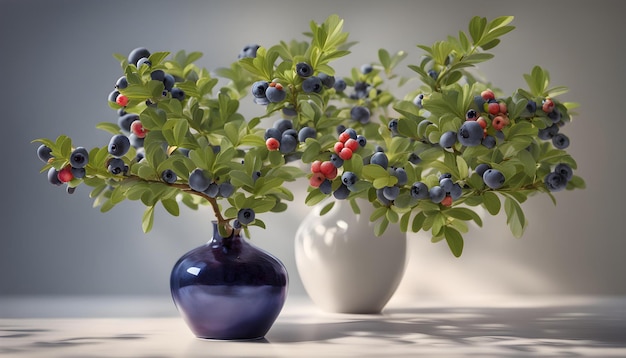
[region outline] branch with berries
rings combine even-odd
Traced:
[[[419,64],[408,65],[417,74],[415,78],[398,77],[393,71],[408,55],[403,51],[392,54],[381,48],[375,61],[355,67],[347,77],[336,74],[332,62],[349,54],[348,34],[343,31],[343,20],[334,14],[321,23],[312,22],[305,41],[280,42],[270,47],[247,45],[230,66],[210,72],[193,64],[202,54],[180,52],[174,55],[137,48],[127,56],[116,55],[123,71],[107,101],[117,113],[117,121],[100,123],[97,127],[112,133],[108,145],[88,150],[62,134],[56,140],[39,139],[38,154],[52,184],[66,186],[69,193],[82,183],[93,188],[90,195],[103,212],[126,199],[139,200],[146,206],[142,228],[148,232],[153,226],[155,206],[160,203],[171,215],[180,215],[180,203],[194,209],[203,204],[211,206],[224,235],[253,226],[266,227],[258,214],[284,211],[294,196],[283,184],[307,176],[309,185],[306,205],[314,205],[332,197],[321,213],[327,213],[337,200],[348,200],[356,213],[361,212],[358,203],[364,199],[375,208],[369,220],[376,222],[375,233],[381,236],[389,225],[399,225],[402,231],[431,231],[433,243],[445,240],[455,256],[461,255],[469,221],[482,226],[482,220],[475,207],[482,206],[493,216],[504,210],[513,235],[521,236],[527,224],[521,204],[532,194],[545,193],[554,199],[553,192],[585,187],[583,179],[573,174],[577,164],[567,152],[569,139],[560,129],[571,120],[573,104],[555,99],[567,89],[549,86],[549,73],[537,66],[524,76],[529,87],[507,96],[472,72],[475,66],[494,57],[488,51],[499,43],[500,37],[513,30],[512,17],[472,18],[468,31],[429,46],[418,45],[425,52]],[[247,120],[238,111],[240,101],[251,99],[260,108],[258,116]],[[396,97],[399,88],[410,86],[403,98]],[[269,129],[260,127],[265,119],[274,119]],[[215,92],[220,77],[229,82]]]

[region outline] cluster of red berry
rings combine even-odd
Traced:
[[[488,89],[481,92],[481,97],[485,102],[483,108],[491,117],[491,125],[495,131],[500,131],[510,123],[508,116],[507,104],[503,101],[498,101],[495,97],[495,93],[491,90]],[[476,112],[469,110],[465,120],[474,120],[478,122],[485,132],[485,137],[487,134],[488,121],[484,116],[476,114]],[[472,113],[477,115],[472,117]]]

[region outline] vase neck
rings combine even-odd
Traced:
[[[229,251],[236,250],[240,249],[242,244],[241,236],[233,231],[229,237],[225,237],[220,234],[218,223],[214,220],[212,223],[212,236],[208,244],[215,248],[219,248],[225,251]]]

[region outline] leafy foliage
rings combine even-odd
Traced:
[[[155,52],[149,56],[150,66],[130,64],[125,56],[115,54],[129,85],[115,89],[129,100],[124,106],[109,100],[112,109],[136,116],[148,134],[121,157],[128,170],[114,175],[108,167],[114,157],[106,147],[90,149],[84,178],[73,177],[66,185],[72,188],[84,183],[92,188],[90,195],[104,213],[125,200],[139,200],[146,206],[141,227],[147,232],[153,228],[155,207],[160,204],[170,215],[179,216],[181,204],[193,209],[210,204],[223,232],[266,225],[257,215],[251,222],[234,224],[241,209],[251,209],[258,214],[284,211],[294,196],[283,184],[305,176],[312,180],[316,173],[308,173],[290,162],[313,163],[328,162],[337,152],[338,138],[347,127],[368,139],[336,167],[334,176],[325,176],[329,186],[310,185],[305,203],[312,206],[342,190],[356,214],[360,211],[355,198],[366,198],[375,209],[369,220],[376,222],[375,233],[381,236],[390,225],[399,225],[402,231],[430,231],[433,242],[445,241],[455,257],[461,256],[469,223],[484,224],[474,208],[481,206],[492,216],[503,212],[514,237],[521,237],[528,223],[522,205],[533,194],[544,193],[556,200],[545,180],[560,164],[576,170],[576,163],[561,144],[550,142],[560,127],[569,122],[575,104],[557,101],[555,97],[566,92],[564,86],[551,87],[548,71],[537,66],[523,76],[529,86],[506,96],[472,75],[471,68],[494,57],[488,51],[498,45],[502,36],[513,30],[511,15],[491,19],[473,17],[467,31],[428,46],[417,45],[425,53],[420,63],[407,65],[417,74],[416,78],[399,78],[394,71],[407,55],[403,50],[393,54],[382,48],[371,61],[340,78],[331,63],[349,54],[348,34],[343,31],[343,20],[333,14],[321,23],[312,22],[304,40],[281,41],[270,47],[259,46],[254,56],[243,56],[228,67],[215,69],[214,74],[193,64],[203,55],[198,52]],[[299,141],[293,150],[276,150],[266,143],[269,129],[260,127],[263,120],[272,118],[277,122],[287,120],[295,134],[308,127],[316,134]],[[286,92],[282,101],[259,101],[259,116],[247,120],[238,112],[240,101],[246,100],[254,83],[265,82]],[[36,139],[51,152],[41,172],[68,168],[76,144],[64,134],[56,139]],[[458,135],[466,121],[477,119],[468,115],[473,111],[485,121],[482,145],[467,145],[458,140],[446,147],[441,142],[448,131]],[[414,183],[422,183],[429,189],[439,186],[444,173],[459,189],[453,200],[449,191],[443,200],[434,200],[431,194],[421,198],[414,191]],[[326,84],[318,91],[307,90],[305,82],[311,75],[344,82],[346,88]],[[495,188],[477,171],[482,164],[502,174],[505,181]],[[134,135],[120,123],[107,122],[95,126],[114,135]],[[191,174],[199,169],[213,186],[201,191],[193,189]],[[185,94],[179,99],[163,80],[152,78],[159,70],[176,78],[173,87]],[[564,188],[570,190],[584,188],[584,179],[572,174]],[[402,99],[391,92],[415,79],[422,85],[409,89]],[[358,180],[345,191],[342,173],[352,172]],[[376,152],[384,152],[389,164],[383,165],[370,160]],[[313,72],[305,76],[298,73],[298,65],[308,64]],[[366,120],[353,118],[356,107],[370,115]],[[230,81],[217,90],[218,77]],[[335,203],[330,201],[321,212],[328,213]],[[164,179],[165,172],[176,174],[173,181]]]

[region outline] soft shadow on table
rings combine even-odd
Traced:
[[[605,347],[626,348],[626,308],[622,300],[616,303],[597,306],[510,307],[500,308],[476,307],[392,309],[386,309],[382,315],[348,315],[340,322],[318,323],[281,323],[272,328],[266,339],[272,343],[311,342],[325,342],[329,343],[347,341],[359,337],[375,338],[392,344],[412,344],[497,345],[519,351],[542,351],[542,347],[574,346],[585,347]]]

